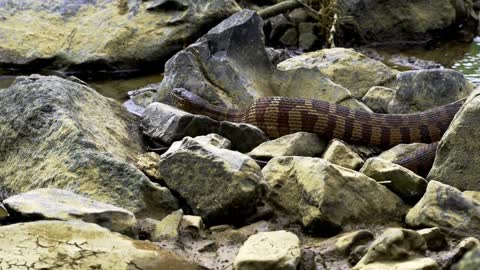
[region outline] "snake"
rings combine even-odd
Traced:
[[[279,96],[263,97],[256,100],[244,110],[223,107],[214,105],[198,95],[188,90],[181,88],[175,88],[170,92],[177,107],[190,113],[204,115],[219,121],[241,122],[253,125],[259,128],[271,139],[302,131],[316,134],[320,137],[328,140],[336,138],[352,144],[374,146],[386,149],[399,144],[416,143],[427,143],[423,146],[409,154],[393,161],[393,163],[400,165],[422,176],[426,176],[431,168],[434,160],[439,141],[447,129],[456,114],[464,104],[465,99],[417,113],[399,114],[384,114],[352,109],[341,105],[315,99],[297,98]]]

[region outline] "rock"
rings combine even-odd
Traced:
[[[480,248],[478,247],[468,252],[452,269],[453,270],[475,270],[480,269]]]
[[[296,28],[292,27],[285,31],[285,33],[281,36],[280,40],[279,40],[282,45],[288,48],[296,48],[298,45],[298,32]]]
[[[465,197],[470,198],[474,200],[476,200],[480,202],[480,191],[464,191],[463,194]]]
[[[90,72],[94,69],[99,70],[138,69],[145,68],[145,65],[157,65],[170,57],[184,45],[193,41],[205,29],[240,10],[234,0],[186,0],[184,9],[174,9],[162,11],[149,10],[148,3],[141,1],[113,1],[109,0],[89,1],[72,1],[67,3],[62,0],[54,0],[42,1],[28,0],[17,2],[2,0],[0,4],[0,16],[2,20],[0,31],[7,38],[2,41],[2,53],[0,59],[2,65],[39,69],[45,67],[53,69],[57,68],[80,69]],[[104,18],[100,24],[97,19]]]
[[[421,143],[413,143],[409,144],[400,144],[395,146],[388,150],[381,153],[378,157],[384,160],[392,162],[403,159],[419,149],[424,147],[428,145],[427,144]]]
[[[241,248],[234,262],[234,270],[296,270],[301,257],[300,240],[295,234],[285,231],[276,231],[272,232],[263,232],[250,236]]]
[[[9,214],[7,210],[4,205],[0,203],[0,220],[1,220],[9,216]]]
[[[427,185],[427,181],[423,178],[417,175],[411,171],[401,166],[379,158],[371,158],[366,161],[364,166],[361,168],[360,172],[379,182],[387,182],[383,184],[406,202],[409,203],[414,203],[418,202],[425,192]]]
[[[330,163],[320,158],[298,157],[274,157],[262,171],[264,178],[269,184],[271,191],[270,197],[272,201],[287,211],[294,218],[300,221],[306,229],[314,233],[330,234],[332,229],[338,229],[342,226],[361,223],[366,221],[370,224],[378,224],[399,221],[407,209],[401,199],[384,187],[378,184],[372,179],[362,174]]]
[[[356,170],[362,166],[364,162],[362,158],[348,145],[344,142],[338,139],[334,139],[330,141],[330,142],[322,156],[322,158],[332,163],[349,169]]]
[[[253,159],[240,153],[197,142],[187,136],[180,142],[174,143],[166,153],[162,155],[159,166],[163,182],[184,201],[191,207],[193,213],[202,217],[207,224],[220,224],[227,221],[231,224],[242,220],[255,211],[255,206],[263,198],[264,187],[261,181],[262,176],[260,168]]]
[[[440,69],[444,68],[442,65],[434,61],[420,59],[414,56],[409,56],[398,54],[394,54],[396,55],[392,55],[388,62],[392,64],[398,69],[398,68],[402,70],[412,70],[433,69]]]
[[[278,41],[288,28],[292,27],[293,25],[284,14],[280,14],[278,15],[268,19],[265,23],[265,27],[269,29],[269,31],[266,31],[268,38],[269,42],[274,42]]]
[[[368,250],[366,255],[361,259],[353,269],[356,270],[371,270],[376,269],[415,270],[429,270],[431,269],[440,270],[440,268],[434,260],[430,258],[425,258],[421,255],[425,253],[427,246],[425,241],[421,235],[415,231],[399,228],[391,228],[384,231],[371,245]]]
[[[388,113],[388,105],[395,96],[395,90],[385,87],[379,86],[375,86],[370,88],[366,94],[361,99],[363,103],[364,103],[376,113]]]
[[[205,135],[215,133],[231,141],[233,149],[242,152],[247,152],[262,143],[268,140],[264,132],[252,125],[241,123],[234,123],[223,121],[219,122],[205,116],[191,114],[177,109],[168,105],[160,103],[153,103],[147,107],[141,122],[142,133],[147,137],[162,144],[169,145],[187,136],[196,137],[194,136]]]
[[[450,259],[443,267],[443,269],[451,269],[450,267],[460,261],[468,252],[479,248],[480,246],[480,241],[477,239],[473,237],[468,237],[464,239],[454,248],[454,249]],[[452,267],[453,270],[456,268]]]
[[[255,158],[268,159],[278,156],[316,156],[321,154],[325,148],[326,144],[325,141],[321,140],[316,134],[304,132],[298,132],[296,133],[283,136],[277,139],[265,142],[253,149],[248,155]]]
[[[159,180],[161,176],[160,177],[160,173],[158,169],[158,163],[160,159],[160,155],[154,152],[146,152],[148,153],[141,154],[137,159],[136,167],[146,174],[148,177]]]
[[[423,111],[436,107],[448,104],[467,97],[473,90],[475,86],[470,82],[459,72],[448,69],[429,69],[431,70],[410,71],[400,72],[391,87],[396,90],[395,95],[388,106],[388,113],[407,113]]]
[[[21,223],[0,227],[0,255],[2,259],[0,267],[4,269],[32,269],[36,268],[51,269],[112,269],[125,270],[135,268],[139,269],[152,270],[168,268],[174,270],[199,270],[203,268],[149,242],[134,240],[112,232],[95,224],[78,221],[36,221],[38,222]]]
[[[438,147],[435,160],[432,168],[427,177],[428,180],[436,180],[462,190],[480,190],[480,178],[476,177],[480,174],[480,168],[476,165],[480,161],[480,157],[471,154],[480,149],[480,146],[475,138],[480,137],[480,129],[477,123],[480,121],[480,91],[476,90],[467,100],[466,103],[458,113],[443,136]]]
[[[154,98],[158,87],[154,87],[153,86],[148,86],[143,88],[131,91],[128,92],[129,100],[125,101],[123,105],[127,110],[133,114],[138,116],[142,116],[145,111],[145,108],[150,104],[154,102]]]
[[[194,228],[199,231],[203,230],[205,227],[202,219],[200,216],[184,215],[183,214],[181,225],[181,229],[187,229]]]
[[[311,50],[317,46],[318,46],[320,41],[316,33],[316,23],[304,22],[298,25],[299,36],[298,39],[298,46],[300,49],[307,50]]]
[[[436,251],[441,250],[447,247],[448,245],[445,235],[438,227],[432,227],[434,228],[430,228],[422,229],[417,231],[425,240],[427,244],[429,250]]]
[[[416,227],[438,227],[443,230],[456,234],[465,235],[480,235],[480,202],[464,196],[458,189],[433,180],[428,183],[426,192],[422,198],[408,213],[406,217],[406,222],[409,226]]]
[[[342,20],[336,28],[336,45],[345,46],[356,44],[367,44],[390,45],[394,44],[403,45],[428,43],[435,39],[456,38],[462,33],[473,38],[478,23],[477,16],[468,2],[458,2],[447,0],[432,1],[428,0],[422,0],[406,3],[393,0],[380,1],[357,0],[353,1],[342,1],[337,3],[340,14],[349,18],[349,20]]]
[[[336,249],[340,254],[347,255],[358,246],[360,246],[366,244],[371,241],[374,240],[374,235],[372,232],[365,230],[360,230],[358,231],[354,231],[343,235],[338,238],[335,244],[336,248]]]
[[[167,62],[165,68],[165,74],[158,93],[157,100],[163,102],[171,102],[170,92],[175,88],[184,88],[197,94],[213,104],[236,108],[247,108],[255,99],[272,94],[269,82],[273,69],[267,55],[264,42],[263,21],[254,11],[244,10],[233,15],[212,29],[196,42],[178,53]]]
[[[130,212],[124,209],[89,199],[66,190],[52,189],[38,189],[23,193],[10,197],[3,201],[4,205],[8,208],[13,218],[17,221],[29,221],[33,219],[58,220],[66,221],[75,220],[81,220],[85,222],[94,223],[111,230],[122,233],[132,233],[136,222],[135,216]]]
[[[315,52],[307,53],[301,55],[287,60],[279,64],[278,68],[284,70],[289,70],[302,67],[310,69],[315,68],[325,75],[335,83],[344,87],[350,91],[354,97],[361,99],[372,86],[381,86],[394,79],[397,71],[388,67],[382,63],[357,52],[352,49],[338,48],[331,49],[323,49]]]
[[[197,136],[192,139],[196,141],[203,144],[209,144],[219,148],[228,149],[232,148],[231,147],[231,142],[227,139],[217,134],[207,134],[209,135]]]
[[[266,50],[269,60],[272,64],[274,66],[278,65],[281,62],[291,57],[291,52],[286,49],[275,49],[271,47],[267,47]]]
[[[93,199],[127,209],[139,217],[147,216],[160,217],[178,208],[177,201],[168,189],[152,182],[139,170],[127,161],[134,163],[136,158],[142,151],[141,138],[135,123],[136,119],[117,102],[102,96],[87,86],[53,76],[46,77],[37,75],[26,77],[18,77],[12,86],[0,92],[0,138],[0,180],[4,189],[16,194],[39,188],[55,188],[69,190],[75,193],[85,195]]]
[[[181,223],[183,219],[183,210],[177,210],[164,218],[160,222],[156,223],[153,231],[151,235],[151,241],[158,242],[165,240],[177,240],[179,236],[179,230]]]

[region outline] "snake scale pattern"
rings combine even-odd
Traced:
[[[457,112],[463,104],[464,100],[459,101],[429,110],[424,112],[408,114],[381,114],[355,110],[339,105],[318,100],[282,97],[267,97],[258,99],[245,110],[236,110],[212,105],[197,95],[184,89],[173,89],[172,94],[178,107],[192,113],[205,115],[217,120],[225,120],[235,122],[242,122],[254,125],[261,129],[271,138],[277,138],[281,136],[301,131],[315,133],[324,139],[338,138],[350,143],[388,148],[403,143],[428,143],[429,145],[419,149],[403,159],[394,162],[420,174],[424,175],[431,167],[439,141]]]

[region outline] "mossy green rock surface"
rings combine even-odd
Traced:
[[[10,65],[36,65],[60,68],[82,66],[89,69],[101,69],[110,68],[117,69],[140,68],[143,64],[164,61],[184,46],[186,42],[193,41],[206,28],[239,10],[234,0],[191,0],[183,1],[184,5],[178,6],[156,4],[151,1],[117,0],[98,0],[94,1],[76,0],[69,1],[61,0],[24,0],[20,1],[0,0],[0,35],[2,41],[0,47],[0,63]]]
[[[87,86],[53,76],[48,77],[33,75],[29,77],[18,77],[11,87],[0,91],[0,154],[0,187],[15,194],[41,188],[55,188],[69,190],[81,195],[87,195],[92,199],[122,207],[140,216],[147,215],[161,217],[177,208],[176,200],[168,189],[153,183],[139,170],[131,164],[142,151],[141,139],[134,123],[135,119],[117,102],[102,96]]]

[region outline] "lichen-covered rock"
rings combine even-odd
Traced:
[[[186,43],[193,41],[201,31],[236,12],[240,9],[234,0],[187,0],[182,7],[168,9],[161,6],[152,10],[150,2],[121,0],[117,1],[108,0],[82,1],[47,0],[43,1],[30,0],[18,1],[0,0],[0,16],[2,20],[0,31],[2,38],[0,61],[1,65],[37,67],[66,68],[74,69],[79,68],[90,69],[116,69],[143,68],[146,63],[158,63],[167,59],[177,51]]]
[[[421,143],[412,143],[410,144],[399,144],[381,153],[378,157],[384,160],[386,160],[392,162],[403,159],[419,149],[423,147],[427,146],[427,144]]]
[[[321,140],[316,134],[304,132],[297,132],[297,133],[286,135],[274,140],[268,141],[263,143],[252,150],[248,155],[257,158],[265,158],[267,159],[278,156],[316,156],[322,153],[326,145],[325,141]]]
[[[344,142],[338,139],[333,139],[329,144],[326,149],[322,156],[322,158],[332,163],[349,169],[356,170],[360,168],[364,162],[362,158],[348,145]]]
[[[360,173],[333,164],[320,158],[298,157],[277,157],[272,159],[262,171],[265,179],[269,184],[271,191],[270,197],[272,201],[280,206],[304,225],[307,229],[316,233],[329,233],[329,229],[337,229],[348,224],[360,224],[366,222],[374,224],[399,221],[406,210],[406,207],[400,198],[374,180]]]
[[[408,270],[439,270],[440,268],[434,260],[430,258],[425,258],[421,255],[425,254],[427,247],[426,243],[423,237],[416,231],[399,228],[391,228],[384,231],[370,246],[366,254],[357,264],[353,269],[356,270],[372,270],[376,269],[397,270],[403,269]]]
[[[362,102],[364,103],[376,113],[387,113],[389,104],[393,99],[395,95],[395,90],[385,87],[379,86],[375,86],[370,88],[362,98]]]
[[[448,246],[448,244],[445,235],[441,230],[441,229],[437,227],[432,227],[434,228],[430,228],[422,229],[417,231],[425,240],[427,244],[429,250],[435,251],[440,250]]]
[[[325,49],[314,52],[308,53],[286,60],[278,65],[278,69],[289,70],[301,68],[301,67],[311,69],[316,68],[320,73],[325,75],[335,83],[340,85],[349,90],[355,98],[360,99],[364,96],[371,87],[376,86],[381,86],[394,79],[397,71],[388,67],[384,64],[368,57],[351,49],[339,48],[334,48],[330,49]]]
[[[171,99],[170,92],[175,88],[184,88],[197,94],[214,104],[237,108],[245,108],[258,98],[264,96],[272,95],[269,83],[270,77],[273,72],[273,67],[268,58],[264,44],[263,21],[254,11],[244,10],[233,15],[212,29],[195,43],[176,54],[165,65],[165,76],[158,93],[157,100],[168,103]]]
[[[418,202],[425,192],[427,185],[427,181],[423,178],[417,175],[411,171],[401,166],[379,158],[370,158],[365,163],[360,172],[379,182],[386,182],[383,184],[408,203],[414,203]]]
[[[407,71],[398,74],[396,80],[391,86],[395,90],[395,95],[388,106],[388,113],[407,113],[423,111],[436,107],[451,103],[467,97],[473,90],[475,86],[465,78],[462,73],[448,69],[429,69],[431,70]]]
[[[480,120],[480,91],[476,90],[467,100],[465,104],[456,115],[449,127],[443,136],[437,149],[435,161],[431,170],[427,177],[427,180],[436,180],[462,190],[480,190],[480,178],[476,176],[480,175],[480,167],[476,165],[480,163],[480,155],[472,154],[480,150],[480,145],[476,139],[480,136],[480,127],[478,124]]]
[[[110,231],[95,224],[78,221],[36,221],[38,222],[21,223],[0,227],[0,269],[32,269],[36,268],[51,269],[114,269],[119,270],[138,269],[153,270],[162,269],[181,270],[200,270],[204,268],[197,265],[166,250],[162,249],[158,246],[149,242],[134,240]]]
[[[157,242],[164,240],[177,240],[179,236],[179,229],[182,222],[183,216],[183,210],[178,210],[163,218],[162,220],[155,224],[154,230],[152,232],[150,240]]]
[[[208,224],[231,223],[238,222],[254,212],[256,204],[262,199],[264,188],[260,167],[250,157],[234,151],[223,149],[207,144],[202,144],[186,136],[181,142],[174,143],[167,152],[163,154],[159,164],[159,168],[162,179],[166,186],[180,196],[191,208],[194,214],[201,216]]]
[[[201,135],[207,135],[213,133],[217,134],[229,140],[232,144],[232,148],[241,152],[247,152],[269,139],[260,129],[252,125],[241,123],[235,123],[224,121],[216,121],[208,117],[200,115],[194,115],[165,104],[159,103],[152,103],[146,109],[141,122],[141,127],[143,134],[152,140],[168,145],[187,136],[194,137]]]
[[[478,22],[477,16],[470,1],[430,0],[411,0],[399,2],[394,0],[377,1],[365,0],[354,0],[352,1],[338,1],[337,6],[341,15],[350,19],[341,21],[336,28],[336,44],[343,46],[355,44],[396,44],[427,43],[433,39],[450,38],[463,34],[462,38],[472,39],[476,34]]]
[[[413,227],[426,226],[430,227],[434,226],[453,233],[464,235],[480,235],[480,202],[464,196],[461,191],[453,187],[431,180],[428,184],[426,192],[422,198],[408,213],[406,217],[406,221],[408,225]]]
[[[248,239],[240,249],[238,254],[235,259],[234,264],[234,270],[296,270],[301,257],[300,240],[295,234],[285,231],[274,231],[272,232],[263,232],[250,236]]]
[[[0,176],[2,188],[16,194],[40,188],[55,188],[69,190],[78,194],[86,195],[93,199],[127,209],[139,217],[148,215],[160,217],[178,208],[177,202],[169,190],[152,182],[139,170],[131,164],[142,151],[141,137],[135,126],[135,119],[117,102],[102,96],[87,86],[53,76],[46,77],[37,75],[26,77],[18,77],[11,87],[0,91],[0,150]]]
[[[18,221],[35,219],[58,220],[68,221],[73,220],[81,220],[85,222],[95,223],[101,226],[120,233],[132,233],[136,222],[135,216],[130,212],[124,209],[89,199],[68,191],[56,189],[37,189],[10,197],[3,201],[4,205],[9,209],[12,216]]]

